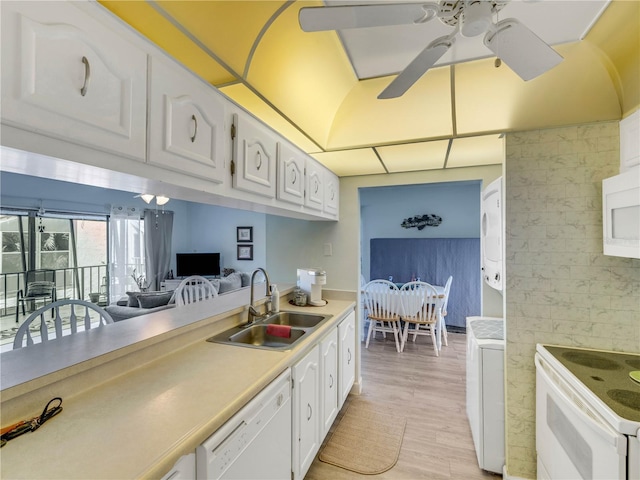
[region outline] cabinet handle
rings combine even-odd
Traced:
[[[312,414],[312,408],[310,404],[308,404],[308,413],[309,411],[308,415],[307,420],[308,422],[311,418]]]
[[[329,388],[332,388],[333,386],[333,375],[331,374],[329,375],[330,381]]]
[[[197,135],[198,126],[197,119],[194,114],[193,116],[191,117],[194,123],[195,127],[193,136],[189,138],[191,138],[192,144],[195,140]]]
[[[82,61],[85,67],[85,72],[84,83],[81,89],[80,90],[81,96],[85,96],[87,92],[90,80],[91,71],[90,70],[90,65],[88,59],[84,56],[83,55],[82,60]]]
[[[297,180],[297,174],[295,169],[292,169],[292,175],[293,177],[292,184],[295,184]]]
[[[256,155],[257,159],[256,163],[257,169],[258,170],[260,170],[262,163],[261,154],[259,150]]]
[[[349,366],[351,359],[351,352],[349,347],[347,351],[348,355],[348,362],[347,362]]]
[[[317,195],[319,187],[319,183],[316,181],[314,184],[315,190],[314,188],[314,193],[316,193]]]

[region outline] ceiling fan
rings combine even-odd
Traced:
[[[514,18],[510,18],[495,22],[493,18],[509,2],[488,0],[443,0],[438,2],[327,6],[321,7],[302,7],[299,12],[299,22],[303,31],[308,32],[426,23],[435,18],[454,29],[451,33],[433,40],[379,95],[378,99],[398,98],[402,95],[447,52],[454,43],[458,33],[466,37],[474,37],[484,33],[484,45],[525,81],[535,78],[560,63],[564,58],[527,27]]]

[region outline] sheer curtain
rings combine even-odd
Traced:
[[[172,240],[173,212],[169,211],[149,210],[144,211],[146,276],[149,290],[160,290],[160,284],[166,277],[169,271],[170,267]]]
[[[141,211],[136,207],[118,206],[114,205],[111,209],[111,214],[109,220],[109,251],[110,303],[116,301],[126,295],[126,291],[138,291],[139,287],[134,279],[134,275],[138,277],[145,274],[144,262],[145,258],[145,248],[144,244],[145,226],[141,218]]]

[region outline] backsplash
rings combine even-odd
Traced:
[[[507,407],[506,418],[506,456],[508,476],[536,479],[535,418],[535,377],[534,356],[536,343],[543,343],[640,353],[640,260],[603,256],[602,213],[602,180],[619,173],[619,134],[618,121],[579,126],[508,134],[506,141],[505,203],[506,211],[506,260],[505,264],[506,334],[507,361],[505,367]]]

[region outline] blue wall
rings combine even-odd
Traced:
[[[359,190],[361,210],[361,233],[362,273],[367,281],[370,280],[370,240],[374,238],[480,238],[480,211],[481,181],[466,181],[413,185],[362,188]],[[436,227],[425,227],[422,231],[415,228],[406,229],[400,226],[404,219],[425,214],[434,214],[443,218],[442,223]]]

